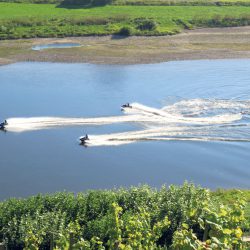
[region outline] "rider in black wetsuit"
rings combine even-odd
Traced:
[[[80,139],[81,143],[84,144],[86,140],[89,140],[89,138],[87,134],[83,137],[81,138]]]
[[[132,105],[131,107],[129,103],[122,105],[122,108],[130,108],[128,107],[132,108]]]
[[[4,122],[0,123],[0,129],[3,130],[8,123],[7,124],[7,120],[4,120]]]

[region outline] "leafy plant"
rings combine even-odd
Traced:
[[[164,249],[168,248],[175,249],[247,249],[247,243],[242,241],[243,231],[249,228],[249,221],[245,216],[245,201],[241,192],[233,191],[233,200],[230,196],[230,201],[221,202],[218,198],[221,192],[214,195],[211,191],[185,182],[182,186],[161,187],[160,191],[147,186],[133,187],[129,189],[125,189],[98,191],[91,191],[84,193],[80,193],[76,196],[71,193],[57,193],[53,195],[39,195],[25,199],[11,199],[0,203],[0,241],[7,241],[9,249],[82,249],[86,250],[107,249]]]

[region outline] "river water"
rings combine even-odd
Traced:
[[[211,188],[250,188],[250,60],[201,60],[199,61],[184,61],[155,64],[122,66],[118,65],[67,64],[53,63],[17,63],[0,67],[0,119],[7,119],[6,131],[0,131],[0,200],[12,197],[24,197],[34,194],[67,190],[76,192],[88,189],[107,188],[145,184],[159,187],[164,184],[181,184],[186,180]],[[88,133],[89,139],[84,146],[80,146],[78,138]],[[122,111],[120,105],[129,102],[131,106]]]

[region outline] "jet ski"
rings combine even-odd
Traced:
[[[128,102],[127,104],[123,104],[121,107],[121,110],[124,110],[126,108],[132,108],[132,107]]]
[[[87,134],[85,136],[81,136],[79,139],[81,143],[81,144],[85,144],[87,139],[88,141],[89,139],[89,138]]]
[[[5,130],[5,126],[8,125],[7,121],[5,120],[4,122],[0,123],[0,130]]]

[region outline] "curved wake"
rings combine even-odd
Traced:
[[[205,141],[211,140],[222,141],[250,141],[250,101],[220,100],[196,99],[182,100],[170,105],[167,105],[160,109],[150,107],[137,103],[132,103],[131,106],[123,109],[124,115],[119,116],[88,118],[75,118],[53,117],[11,118],[7,119],[8,123],[6,130],[14,132],[20,132],[53,128],[65,126],[102,125],[120,123],[135,123],[142,126],[143,130],[101,135],[89,135],[90,140],[86,141],[86,145],[92,146],[111,145],[118,145],[136,142],[137,141],[149,141],[156,140],[160,141],[169,140],[182,140]]]

